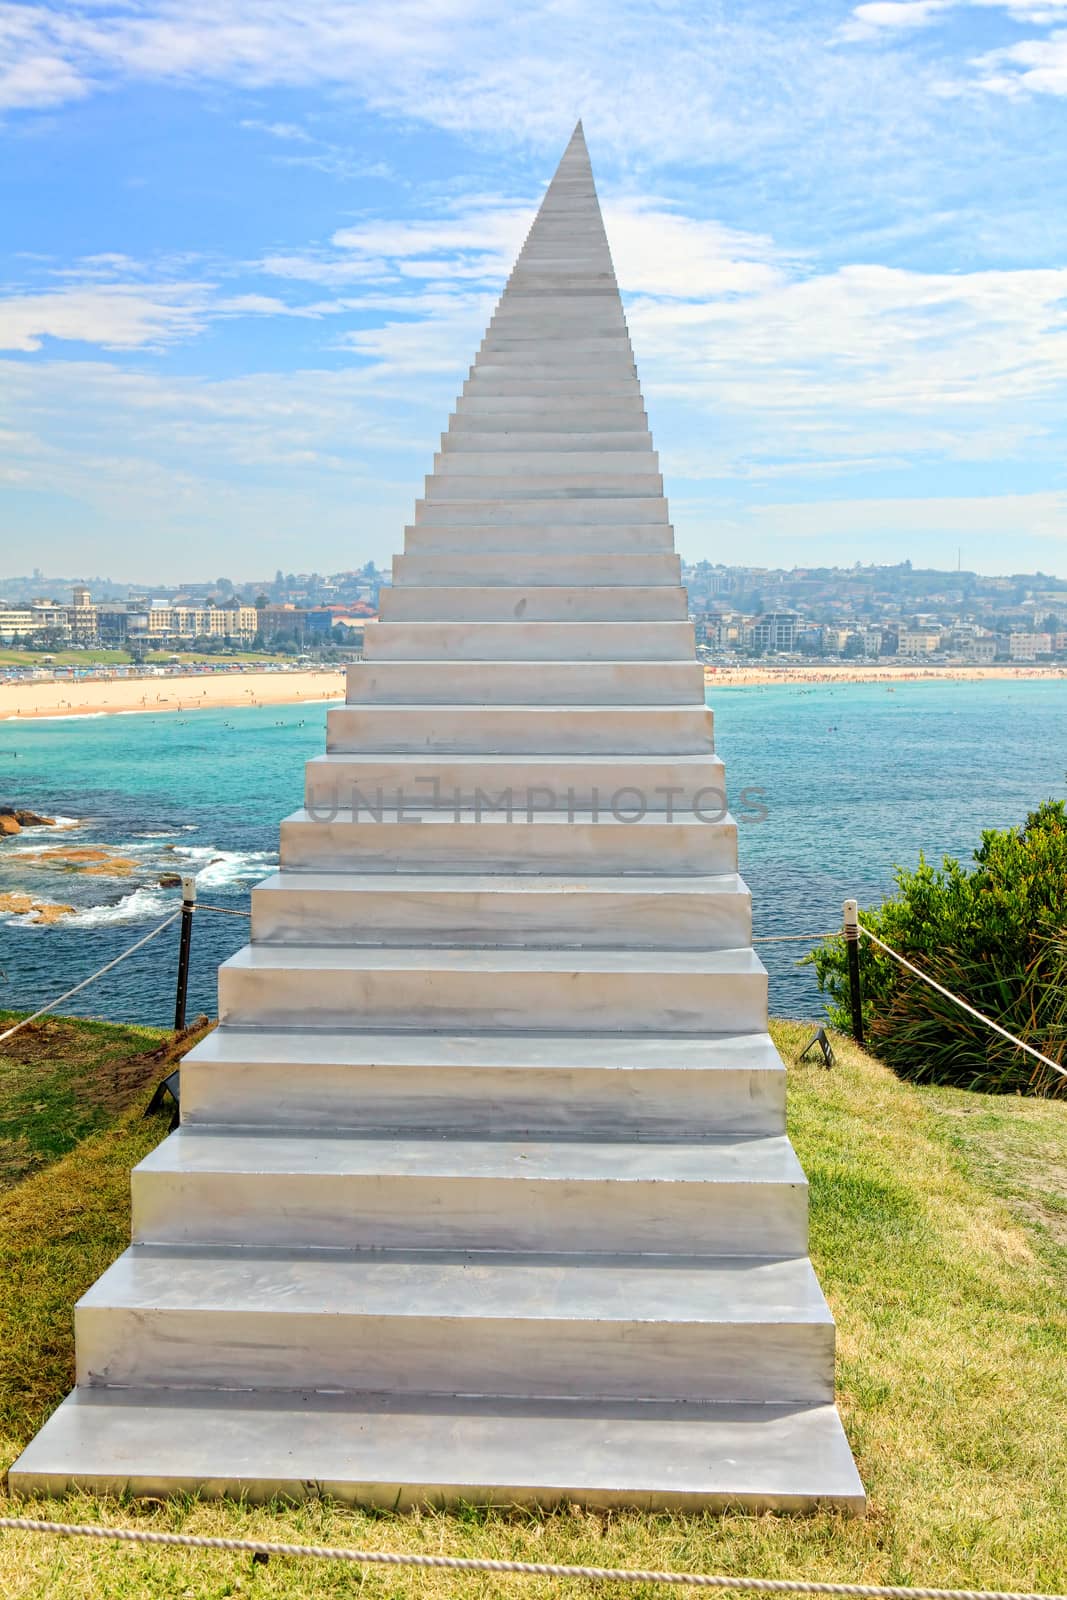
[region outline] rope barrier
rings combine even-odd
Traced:
[[[831,932],[811,935],[799,934],[795,935],[757,936],[753,937],[751,942],[755,944],[760,943],[795,942],[816,943],[839,936],[840,930],[835,930]]]
[[[1067,1079],[1067,1068],[1015,1036],[996,1022],[982,1013],[934,979],[894,950],[863,925],[859,923],[859,932],[914,975],[980,1022],[1027,1054]]]
[[[251,912],[245,910],[230,908],[224,908],[197,902],[196,907],[197,911],[205,911],[234,916],[247,918],[251,918]]]
[[[751,1578],[656,1570],[596,1567],[427,1555],[191,1535],[88,1524],[68,1524],[25,1518],[0,1517],[0,1529],[195,1549],[333,1560],[352,1564],[568,1578],[629,1583],[654,1583],[731,1591],[868,1597],[872,1600],[1067,1600],[1067,1596],[1026,1592],[855,1585],[813,1581]]]
[[[0,1034],[0,1045],[28,1025],[78,993],[154,939],[182,914],[178,909],[150,932],[78,984]]]

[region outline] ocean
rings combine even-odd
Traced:
[[[846,895],[870,905],[892,891],[894,866],[949,854],[968,859],[984,828],[1017,825],[1042,798],[1063,795],[1067,747],[1067,683],[1052,681],[770,686],[712,690],[717,749],[726,762],[730,804],[739,815],[741,871],[752,889],[756,935],[817,934],[837,927]],[[303,761],[324,749],[325,705],[171,714],[117,715],[0,723],[0,800],[78,822],[71,830],[36,829],[0,842],[0,893],[17,890],[75,907],[75,914],[50,926],[35,926],[23,915],[0,919],[0,1006],[35,1009],[116,955],[178,906],[179,890],[159,887],[161,873],[197,871],[200,901],[230,909],[247,908],[249,889],[276,864],[279,820],[301,804]],[[177,926],[61,1008],[69,1013],[167,1026],[173,1021]],[[188,1015],[215,1012],[215,968],[248,938],[244,919],[203,913],[195,921]],[[771,944],[758,947],[771,975],[771,1009],[775,1015],[817,1019],[823,1008],[810,967],[797,966],[803,945]],[[52,849],[98,851],[75,866],[40,858]]]

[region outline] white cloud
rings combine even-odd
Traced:
[[[207,301],[205,286],[193,284],[162,285],[149,289],[142,286],[88,285],[40,294],[19,294],[0,299],[0,349],[27,352],[39,350],[45,338],[92,343],[109,349],[127,349],[168,344],[196,333],[204,326]]]
[[[986,53],[975,61],[981,87],[991,92],[1010,97],[1033,94],[1067,95],[1067,30],[1053,32],[1048,38],[1026,40],[1006,48]]]
[[[839,37],[846,40],[863,40],[876,38],[885,32],[898,33],[928,27],[941,15],[955,6],[959,0],[870,0],[855,8],[850,19],[839,31]]]
[[[497,143],[525,142],[546,151],[557,148],[582,113],[600,151],[613,150],[629,165],[728,160],[774,147],[788,157],[807,137],[833,141],[836,161],[870,150],[876,131],[898,140],[902,102],[916,99],[916,73],[886,66],[876,79],[835,51],[818,8],[794,10],[785,28],[776,4],[723,8],[713,20],[684,6],[647,4],[645,0],[531,0],[525,5],[501,6],[492,0],[210,0],[104,0],[8,5],[0,0],[0,18],[13,15],[6,58],[30,104],[50,103],[129,80],[255,89],[302,88],[352,93],[373,111]],[[356,153],[326,149],[302,153],[318,164],[356,162]],[[841,147],[835,132],[845,118],[853,139]],[[265,120],[265,128],[290,129],[298,124]]]
[[[800,540],[823,536],[859,538],[881,535],[951,535],[963,538],[1000,537],[1008,541],[1024,537],[1067,541],[1067,493],[1043,492],[975,497],[960,496],[839,500],[792,503],[765,503],[749,507],[742,520],[752,529]]]

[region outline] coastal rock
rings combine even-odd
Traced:
[[[0,836],[9,836],[17,834],[21,831],[20,825],[15,817],[12,813],[8,813],[0,812]]]
[[[180,873],[167,872],[160,875],[158,882],[159,886],[165,888],[180,887],[182,881]]]
[[[28,809],[5,805],[0,805],[0,831],[7,832],[16,832],[23,827],[55,826],[55,818],[38,814]],[[4,826],[5,821],[10,822],[12,819],[16,825],[14,828]]]
[[[26,892],[14,891],[0,894],[0,914],[14,915],[18,916],[27,915],[30,921],[37,924],[52,925],[76,910],[72,905],[51,903],[38,900]]]
[[[87,875],[115,877],[127,877],[137,869],[137,863],[130,858],[115,854],[106,848],[90,846],[53,847],[22,858],[36,866],[66,871],[77,871]]]

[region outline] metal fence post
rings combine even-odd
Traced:
[[[174,1030],[179,1032],[185,1028],[186,1006],[193,920],[196,902],[196,876],[182,876],[182,903],[179,954],[175,1007]]]
[[[854,899],[845,899],[843,910],[843,933],[846,945],[853,1038],[860,1045],[864,1045],[864,1037],[859,962],[859,939],[858,902]]]

